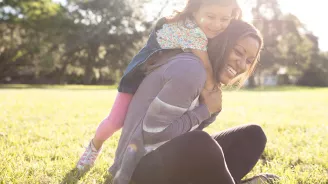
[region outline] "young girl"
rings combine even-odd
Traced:
[[[150,57],[169,49],[181,49],[186,52],[192,52],[201,59],[207,72],[207,80],[204,88],[207,90],[213,90],[215,85],[212,68],[209,61],[207,53],[207,46],[208,40],[216,36],[225,30],[229,24],[231,20],[239,18],[241,12],[237,4],[236,0],[189,0],[184,10],[172,17],[160,19],[156,25],[156,27],[150,36],[146,45],[132,60],[128,66],[120,82],[118,90],[119,91],[109,116],[104,119],[98,127],[95,136],[90,142],[84,153],[77,164],[77,168],[81,170],[91,167],[94,163],[101,149],[102,144],[115,132],[122,127],[132,97],[145,75],[144,65],[148,62]]]

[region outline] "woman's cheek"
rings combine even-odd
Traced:
[[[236,55],[235,51],[232,51],[230,54],[229,61],[235,61],[239,58],[237,54]]]

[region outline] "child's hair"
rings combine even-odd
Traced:
[[[263,46],[263,38],[260,32],[252,25],[246,22],[239,20],[232,20],[226,30],[219,35],[209,41],[208,48],[208,53],[212,66],[214,75],[216,80],[219,81],[219,74],[226,64],[228,58],[231,51],[235,45],[238,40],[245,37],[250,36],[259,41],[260,47],[254,60],[249,70],[244,73],[234,80],[231,81],[230,86],[236,83],[240,84],[238,85],[240,88],[247,79],[253,72],[258,62],[259,54]]]
[[[188,18],[192,18],[192,13],[197,11],[202,4],[207,3],[218,3],[223,6],[235,5],[236,7],[232,13],[233,19],[237,19],[237,20],[241,19],[242,12],[236,0],[187,0],[187,2],[185,8],[181,11],[175,11],[173,15],[169,17],[167,17],[168,22],[174,22],[183,21],[187,19]]]

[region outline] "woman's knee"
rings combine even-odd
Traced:
[[[256,124],[248,124],[250,125],[246,125],[245,130],[247,130],[248,137],[251,139],[252,139],[252,141],[257,143],[257,145],[263,145],[261,146],[265,147],[267,140],[267,138],[261,126]]]
[[[213,139],[207,132],[201,131],[195,130],[197,131],[192,131],[187,133],[190,138],[194,143],[196,142],[204,144],[209,144],[215,141]]]
[[[223,155],[223,152],[221,146],[207,133],[203,131],[193,131],[188,133],[191,138],[191,141],[195,148],[199,151],[203,153],[206,152],[216,153],[214,154],[217,155],[217,156],[221,154]]]

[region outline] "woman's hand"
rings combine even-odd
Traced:
[[[222,92],[219,85],[219,87],[215,87],[215,89],[210,91],[210,90],[203,89],[200,96],[200,102],[206,105],[209,110],[211,114],[219,112],[222,110]]]

